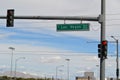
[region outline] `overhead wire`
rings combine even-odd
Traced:
[[[88,55],[92,56],[93,55],[97,55],[94,53],[99,53],[97,52],[77,52],[63,51],[14,51],[14,53],[18,54],[16,53],[20,54],[18,53],[22,54],[33,55],[72,55],[70,56],[75,55],[77,56],[78,55],[82,56],[80,55]],[[11,52],[7,51],[0,51],[0,54],[9,54]],[[110,55],[113,55],[113,52],[109,52]],[[92,54],[89,54],[90,53]]]

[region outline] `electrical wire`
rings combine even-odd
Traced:
[[[98,54],[98,52],[77,52],[63,51],[59,52],[61,51],[14,51],[14,53],[19,54],[20,52],[20,55],[24,55],[22,54],[29,55],[58,55],[71,56],[94,56]],[[0,54],[10,54],[10,52],[6,51],[0,51]],[[112,54],[114,52],[109,52],[109,56],[116,56]]]

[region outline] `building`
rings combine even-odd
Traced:
[[[94,73],[95,72],[86,72],[85,71],[84,76],[80,77],[78,76],[77,75],[76,80],[95,80]]]

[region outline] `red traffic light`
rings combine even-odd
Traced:
[[[102,45],[107,45],[107,40],[103,40],[105,41],[102,41]]]

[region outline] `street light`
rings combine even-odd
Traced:
[[[67,80],[69,80],[69,63],[70,59],[65,59],[67,62]]]
[[[58,65],[60,66],[56,66],[56,80],[57,80],[58,68],[65,66],[63,65]]]
[[[98,75],[98,71],[100,71],[96,69],[96,80],[99,80]],[[97,63],[96,68],[99,68],[99,65]]]
[[[110,37],[113,38],[116,42],[116,53],[117,51],[116,56],[116,79],[118,80],[119,78],[119,57],[118,52],[119,54],[118,47],[118,39],[117,39],[113,36]]]
[[[17,61],[21,59],[25,59],[25,57],[20,57],[16,59],[15,62],[15,76],[14,74],[15,80],[16,80],[16,75],[17,65]]]
[[[63,69],[59,70],[59,72],[60,70],[61,80],[63,80],[63,76],[62,78],[63,74],[63,70],[61,70]]]
[[[11,68],[10,73],[10,77],[12,77],[12,72],[13,60],[13,51],[16,49],[12,47],[7,48],[12,50],[11,61]]]

